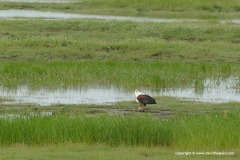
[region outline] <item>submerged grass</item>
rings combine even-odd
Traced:
[[[232,148],[239,148],[240,144],[239,133],[240,129],[238,124],[240,113],[238,112],[218,113],[212,113],[196,115],[176,115],[172,118],[166,119],[161,119],[147,115],[125,116],[111,116],[105,115],[99,116],[89,116],[85,115],[79,116],[58,116],[46,117],[36,116],[0,119],[0,144],[16,144],[18,143],[31,144],[80,143],[81,142],[93,144],[98,143],[104,143],[110,145],[151,146],[165,146],[183,149],[200,150],[211,149],[222,150]]]

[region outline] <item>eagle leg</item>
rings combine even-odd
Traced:
[[[138,112],[144,112],[146,108],[146,104],[145,103],[141,103],[140,101],[140,106],[138,108]]]

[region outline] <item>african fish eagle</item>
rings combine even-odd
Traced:
[[[146,106],[146,104],[157,104],[155,100],[155,99],[150,96],[140,92],[141,91],[135,90],[135,93],[136,99],[140,104],[139,109],[138,107],[138,111],[144,111]]]

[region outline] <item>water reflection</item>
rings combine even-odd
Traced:
[[[120,16],[116,16],[98,15],[78,14],[69,13],[57,12],[43,11],[25,10],[3,10],[1,11],[0,12],[0,17],[3,18],[12,18],[16,17],[29,18],[54,18],[58,19],[79,18],[97,19],[116,20],[128,21],[143,22],[174,22],[178,20],[173,19],[168,19],[152,18],[134,17]]]
[[[219,22],[224,24],[225,23],[229,23],[240,24],[240,19],[232,19],[228,20],[220,20]]]
[[[44,11],[30,10],[23,10],[11,9],[9,10],[0,10],[0,18],[18,18],[16,17],[23,18],[37,18],[56,19],[67,19],[74,18],[83,19],[81,18],[94,19],[113,20],[127,21],[140,22],[153,22],[162,23],[181,22],[202,22],[205,20],[195,19],[175,19],[157,18],[139,17],[121,16],[101,15],[78,14],[71,13],[57,12]],[[219,23],[231,23],[240,24],[240,19],[231,19],[227,20],[219,20]],[[66,2],[63,0],[58,0],[54,2],[58,2]],[[51,2],[51,0],[47,0],[45,1]],[[69,1],[73,2],[75,1],[71,0]]]
[[[11,10],[0,10],[0,18],[14,18],[18,17],[25,18],[39,18],[56,19],[60,19],[79,18],[97,19],[112,20],[130,21],[139,22],[159,22],[157,23],[168,22],[187,21],[201,21],[199,20],[189,20],[173,19],[155,18],[139,17],[119,16],[103,15],[99,15],[79,14],[70,13],[58,12],[43,11],[29,10],[17,10],[13,9]]]
[[[73,87],[65,88],[49,89],[45,88],[37,89],[33,89],[26,86],[21,86],[14,89],[10,88],[0,87],[0,97],[5,98],[9,98],[15,101],[10,101],[7,103],[33,103],[42,105],[63,104],[110,104],[115,102],[127,100],[131,100],[133,98],[132,94],[127,92],[122,89],[111,87],[110,88],[92,87],[83,88],[77,87],[79,88]]]
[[[135,88],[130,91],[123,88],[109,87],[84,87],[86,88],[76,87],[63,88],[51,89],[46,88],[36,89],[30,88],[26,86],[21,86],[16,88],[12,88],[0,87],[0,98],[13,99],[10,101],[3,101],[2,103],[12,103],[16,104],[31,103],[42,105],[65,104],[110,104],[121,101],[135,101],[134,92]],[[229,78],[224,80],[215,80],[209,79],[203,80],[203,87],[196,89],[194,86],[186,88],[166,88],[158,90],[149,90],[145,88],[139,88],[143,92],[150,94],[153,96],[169,96],[187,100],[216,103],[231,102],[231,101],[240,102],[240,93],[235,85],[239,83],[238,79]]]
[[[175,97],[186,100],[191,100],[205,102],[215,103],[236,102],[240,102],[240,93],[238,89],[237,88],[237,84],[238,86],[239,82],[238,78],[232,77],[231,77],[227,79],[215,79],[217,80],[210,79],[200,80],[197,82],[195,81],[192,86],[192,87],[185,88],[169,89],[162,89],[159,93],[158,91],[154,93],[153,94],[157,96],[170,96]]]

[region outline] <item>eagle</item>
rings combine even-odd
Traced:
[[[155,99],[148,95],[140,92],[141,91],[135,90],[135,94],[137,102],[141,103],[140,104],[139,108],[138,106],[138,111],[140,112],[145,111],[146,107],[146,104],[157,104]]]

